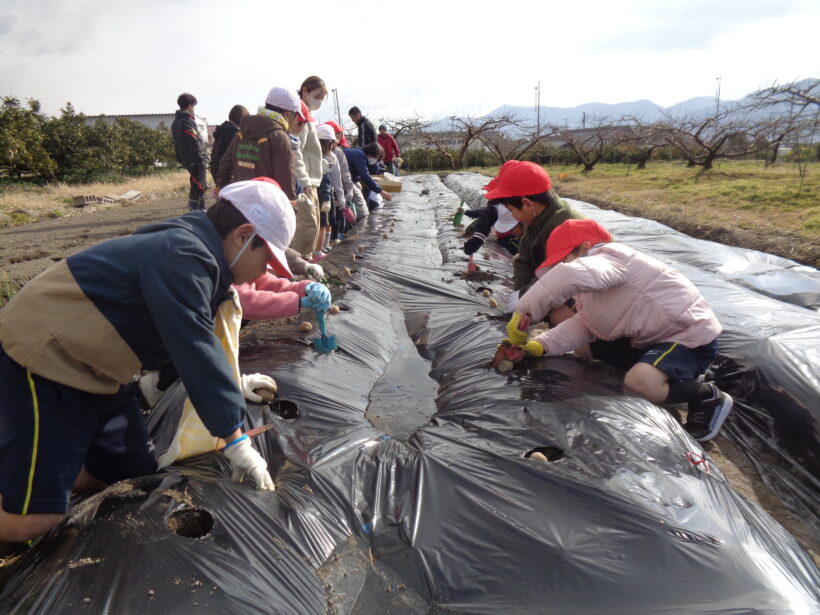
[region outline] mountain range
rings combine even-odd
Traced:
[[[592,102],[568,108],[545,106],[540,107],[540,125],[554,124],[577,128],[596,119],[608,118],[614,121],[627,116],[635,117],[644,122],[651,122],[661,120],[668,116],[675,118],[686,117],[698,118],[716,114],[717,100],[709,95],[692,98],[668,107],[664,107],[646,99],[612,104]],[[535,126],[537,119],[536,109],[532,106],[520,106],[502,105],[490,112],[483,117],[496,117],[506,115],[517,119],[524,124]],[[451,122],[448,117],[432,123],[428,130],[433,131],[446,131],[451,129]],[[754,92],[739,100],[720,99],[721,110],[733,105],[744,104],[752,97]],[[794,84],[798,88],[817,88],[820,80],[809,78]],[[763,109],[751,115],[767,116],[772,113],[772,109]],[[785,113],[788,109],[788,104],[779,106]]]
[[[540,107],[540,124],[560,124],[579,128],[585,121],[591,121],[597,118],[610,118],[615,119],[626,116],[633,116],[647,122],[663,119],[665,113],[674,116],[688,115],[697,116],[715,112],[716,104],[714,97],[696,97],[665,108],[647,99],[612,104],[592,102],[568,108],[545,106]],[[515,117],[524,122],[535,125],[537,118],[535,107],[502,105],[489,113],[488,116],[495,117],[505,115]],[[721,105],[731,103],[735,101],[721,100]]]

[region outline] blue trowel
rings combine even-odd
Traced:
[[[316,319],[318,324],[321,336],[312,340],[314,348],[319,352],[331,352],[337,349],[336,335],[328,336],[327,334],[325,320],[325,312],[321,311],[315,310]]]

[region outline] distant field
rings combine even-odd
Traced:
[[[552,166],[547,168],[560,194],[630,214],[653,219],[695,236],[781,255],[816,267],[820,266],[820,163],[812,163],[807,167],[802,187],[798,166],[793,163],[779,163],[767,169],[758,161],[721,161],[712,170],[702,174],[680,163],[650,162],[643,171],[624,164],[600,164],[590,173],[582,174],[579,166]],[[493,176],[497,169],[470,169]]]
[[[143,202],[158,199],[164,199],[188,193],[188,174],[184,169],[160,174],[130,178],[122,182],[114,183],[95,183],[78,185],[59,183],[43,186],[27,185],[23,184],[4,186],[0,194],[0,213],[11,217],[14,224],[22,224],[46,218],[56,218],[79,211],[73,204],[73,197],[81,195],[94,195],[100,197],[108,195],[119,195],[132,190],[137,190],[143,193]]]
[[[758,161],[721,161],[712,170],[703,174],[678,162],[651,162],[644,171],[625,164],[599,164],[589,174],[582,174],[579,166],[547,166],[548,170],[560,194],[633,215],[654,219],[693,236],[777,254],[820,268],[820,163],[812,163],[807,167],[802,187],[798,166],[793,163],[779,163],[767,169]],[[81,211],[71,205],[73,196],[87,194],[101,196],[139,190],[149,200],[179,197],[188,193],[188,175],[184,170],[165,174],[133,179],[118,184],[56,185],[41,187],[5,187],[0,194],[0,213],[13,218],[8,224],[22,224],[40,219],[60,217]],[[492,176],[497,172],[496,168],[467,169]]]

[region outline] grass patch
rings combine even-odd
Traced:
[[[712,170],[704,172],[698,168],[690,168],[679,162],[652,161],[643,171],[626,164],[598,164],[592,172],[582,173],[580,166],[546,166],[559,194],[594,203],[632,215],[654,219],[697,237],[700,228],[727,229],[736,236],[731,239],[735,244],[777,254],[815,266],[820,266],[820,163],[808,163],[802,183],[798,165],[794,163],[779,163],[766,169],[761,161],[719,161]],[[469,170],[492,177],[498,173],[498,167]]]
[[[9,301],[10,301],[19,289],[16,283],[11,278],[7,271],[3,271],[0,275],[0,307]]]
[[[182,169],[136,177],[131,177],[115,182],[101,182],[86,184],[53,183],[44,185],[38,185],[24,182],[4,185],[0,198],[0,212],[9,215],[17,225],[41,219],[59,217],[81,210],[73,208],[74,197],[81,195],[95,195],[100,197],[112,194],[118,195],[131,190],[139,190],[143,195],[143,202],[157,199],[177,197],[187,193],[189,182],[187,172]]]

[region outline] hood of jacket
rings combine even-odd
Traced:
[[[215,139],[219,137],[224,134],[234,133],[238,130],[238,126],[232,122],[228,120],[226,120],[215,129],[213,135]]]
[[[277,131],[284,131],[283,127],[271,118],[258,115],[248,115],[240,121],[239,131],[245,139],[259,139],[268,136]]]

